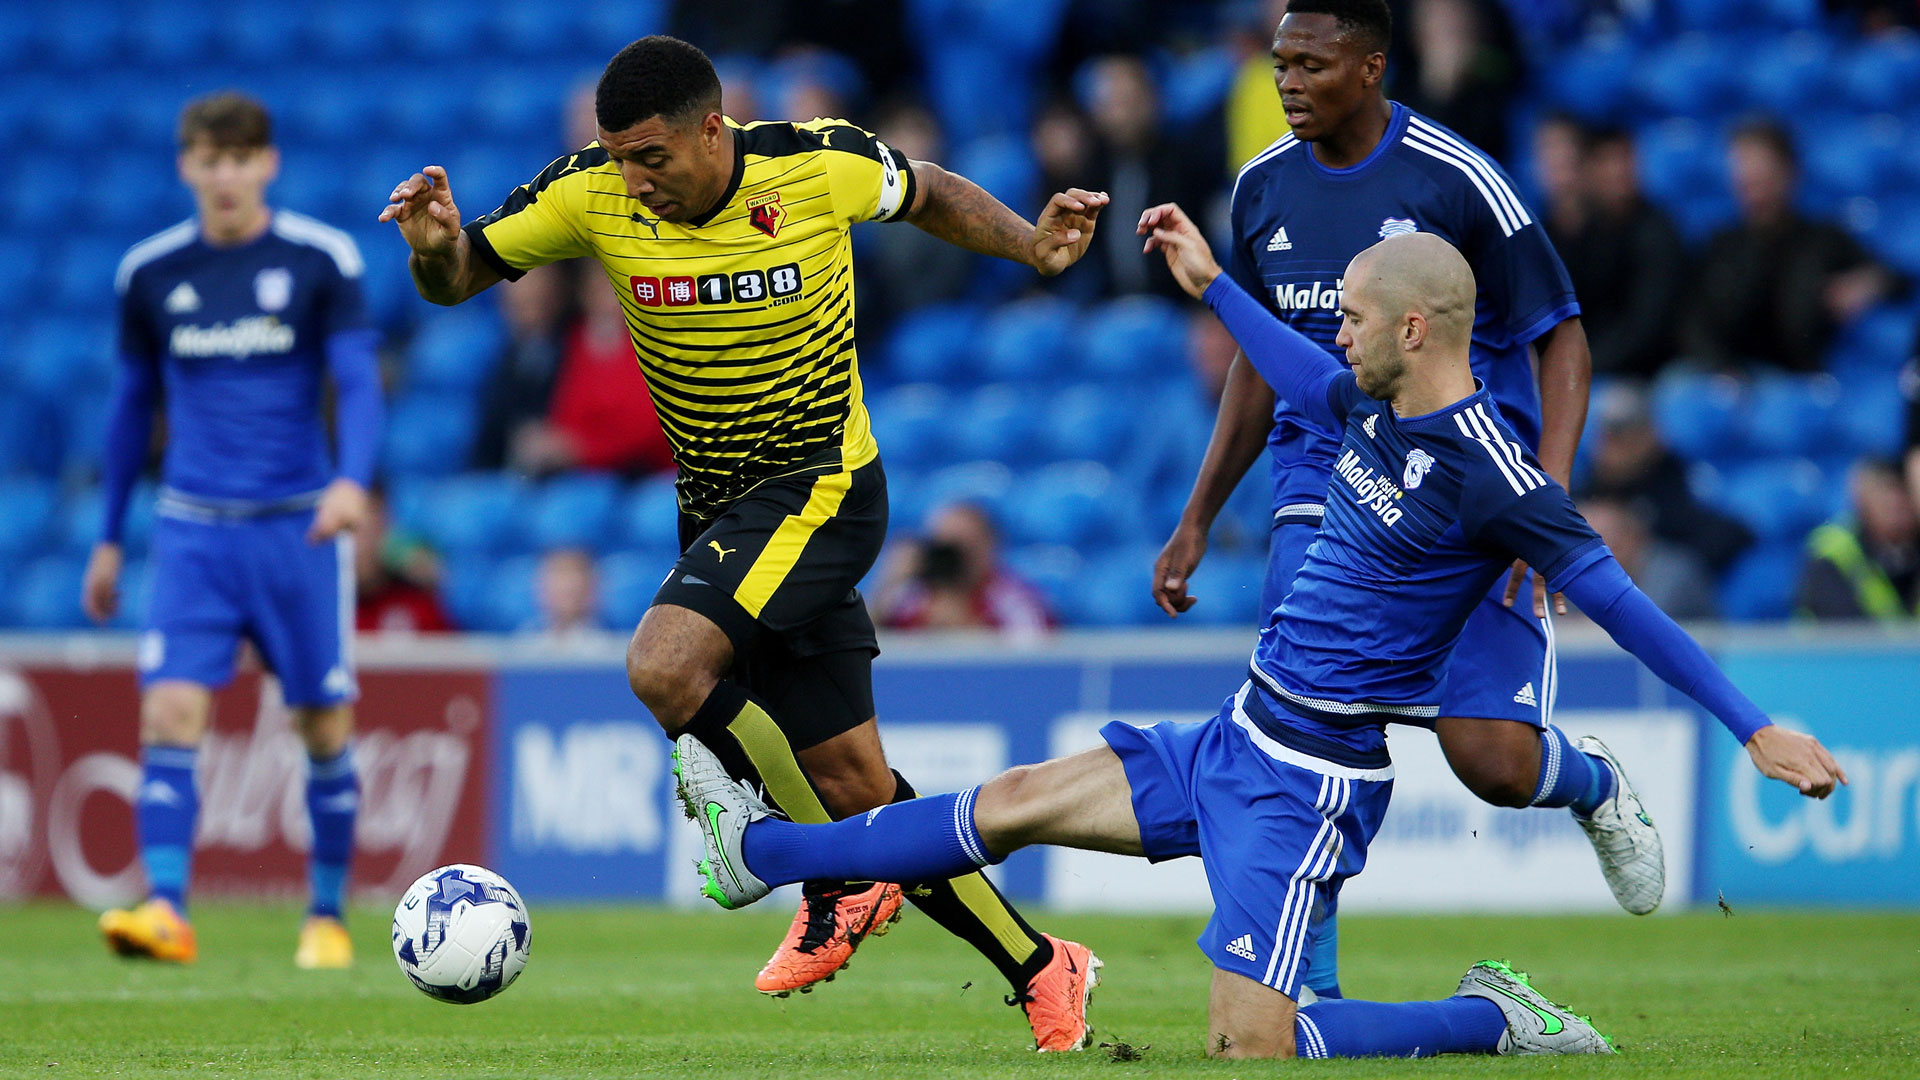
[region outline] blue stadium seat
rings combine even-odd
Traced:
[[[1002,134],[981,137],[963,145],[955,156],[955,169],[1010,207],[1026,207],[1037,199],[1039,170],[1024,135]],[[1023,209],[1019,211],[1024,214],[1032,211]]]
[[[43,233],[57,235],[67,222],[74,220],[85,194],[84,189],[73,183],[70,167],[65,160],[55,160],[50,156],[35,155],[17,163],[10,191],[12,197],[6,211],[21,232]],[[63,110],[43,110],[41,115],[59,113]]]
[[[1054,459],[1089,459],[1111,464],[1118,463],[1134,446],[1135,437],[1144,414],[1136,402],[1112,388],[1098,384],[1078,384],[1053,396],[1045,411],[1039,415],[1046,453]]]
[[[12,588],[15,624],[24,628],[38,630],[67,630],[85,628],[89,623],[80,606],[83,565],[78,559],[50,556],[29,563],[13,582]]]
[[[1584,117],[1595,119],[1617,115],[1622,108],[1631,108],[1631,101],[1623,100],[1633,72],[1639,62],[1639,50],[1632,48],[1621,38],[1600,38],[1581,43],[1560,56],[1554,63],[1542,66],[1550,96],[1557,104]]]
[[[1853,108],[1866,111],[1903,110],[1910,108],[1920,87],[1920,42],[1911,34],[1890,34],[1865,39],[1842,53],[1840,79],[1842,92]]]
[[[530,519],[530,537],[535,549],[578,548],[597,551],[607,546],[613,537],[614,514],[620,493],[618,481],[610,474],[577,473],[556,477],[546,482],[536,494]]]
[[[561,120],[569,85],[549,75],[537,75],[515,68],[490,75],[482,84],[473,102],[476,125],[496,138],[522,140],[532,151],[532,145],[551,144],[554,126]],[[538,152],[529,152],[526,157],[523,181],[532,177],[545,163],[538,161]],[[509,10],[545,14],[564,6],[508,5]]]
[[[1150,589],[1151,569],[1155,553],[1144,546],[1113,550],[1088,560],[1085,570],[1067,586],[1059,610],[1064,623],[1083,627],[1122,627],[1167,624],[1168,618],[1152,600]]]
[[[564,53],[572,46],[583,28],[582,10],[593,5],[498,3],[483,12],[487,47],[517,58],[535,58]]]
[[[952,397],[942,388],[922,383],[911,383],[895,387],[871,398],[867,401],[873,434],[889,470],[898,465],[909,468],[926,468],[948,459],[949,436],[954,432],[956,406]]]
[[[57,488],[49,481],[26,476],[0,477],[0,507],[6,507],[6,512],[0,515],[0,560],[17,561],[38,551],[44,543],[54,538],[52,534],[58,502]]]
[[[84,557],[99,540],[104,503],[102,490],[96,485],[73,494],[60,506],[55,541],[58,549],[76,557]],[[122,529],[124,551],[137,554],[145,551],[149,546],[155,519],[155,493],[152,485],[143,483],[132,492],[127,507]]]
[[[394,475],[447,476],[463,470],[468,462],[477,425],[476,409],[471,402],[458,396],[442,394],[409,394],[395,401],[389,409],[382,458],[386,471]]]
[[[292,58],[300,55],[300,30],[298,9],[294,5],[262,3],[241,3],[228,8],[215,23],[214,31],[220,54],[232,57],[271,57]]]
[[[1074,344],[1075,312],[1071,304],[1053,297],[1037,297],[1006,304],[989,316],[983,335],[980,372],[988,378],[1011,381],[1030,380],[1049,376],[1070,366]]]
[[[1228,49],[1216,47],[1192,52],[1173,60],[1161,80],[1161,110],[1164,123],[1183,125],[1201,121],[1220,107],[1230,89],[1238,69],[1234,54]]]
[[[102,315],[114,301],[116,272],[126,246],[104,236],[80,236],[69,242],[53,265],[49,283],[53,301],[64,310],[92,314],[94,322],[108,321]]]
[[[1801,537],[1824,517],[1827,504],[1824,473],[1815,463],[1802,457],[1761,461],[1726,469],[1725,482],[1717,500],[1724,509],[1743,520],[1762,540],[1789,541]]]
[[[38,401],[0,386],[0,477],[17,472],[49,476],[56,475],[61,464],[60,439],[55,416]]]
[[[1655,382],[1652,404],[1655,423],[1667,444],[1684,458],[1699,460],[1726,458],[1741,453],[1742,445],[1737,437],[1738,412],[1742,403],[1741,385],[1732,378],[1675,370]]]
[[[486,631],[494,629],[493,597],[495,562],[486,556],[469,554],[461,556],[450,555],[443,561],[439,592],[443,608],[456,628],[469,631]]]
[[[918,308],[904,315],[891,333],[886,352],[889,374],[899,382],[939,381],[970,372],[976,365],[974,358],[978,352],[978,331],[985,314],[972,305],[936,304]]]
[[[539,561],[536,557],[524,556],[505,560],[495,565],[489,573],[489,598],[481,613],[482,621],[475,629],[508,634],[525,629],[539,617],[537,590]]]
[[[408,388],[473,394],[487,381],[506,343],[507,334],[491,301],[482,298],[452,310],[438,311],[422,322],[408,351],[407,380]]]
[[[1750,14],[1752,5],[1743,0],[1670,0],[1669,14],[1677,28],[1687,31],[1723,31],[1731,25],[1737,25],[1741,18]]]
[[[1809,198],[1829,209],[1840,199],[1897,190],[1901,180],[1901,159],[1908,133],[1899,121],[1888,114],[1830,119],[1820,125],[1818,138],[1803,133],[1798,140]]]
[[[112,397],[104,388],[87,388],[73,393],[60,402],[56,419],[63,472],[68,475],[96,475],[105,453],[106,432]]]
[[[391,55],[401,35],[391,14],[391,7],[374,0],[331,0],[328,4],[301,9],[306,16],[301,28],[303,40],[313,53],[325,61],[350,63],[377,59]],[[373,85],[362,84],[365,93],[383,98],[389,93],[409,93],[415,88],[395,73]]]
[[[1836,416],[1844,445],[1858,455],[1895,456],[1901,452],[1905,431],[1905,403],[1896,381],[1889,380],[1865,383],[1851,389]]]
[[[146,624],[146,617],[150,604],[152,585],[152,569],[150,561],[144,558],[135,558],[125,562],[119,581],[120,602],[117,611],[105,624],[110,628],[125,631],[142,629]]]
[[[579,14],[582,35],[577,45],[594,72],[617,50],[638,37],[665,32],[669,29],[668,0],[623,0],[623,3],[582,5]]]
[[[1637,138],[1638,168],[1642,185],[1651,197],[1671,207],[1683,204],[1698,193],[1725,190],[1725,169],[1724,150],[1717,138],[1695,119],[1679,117],[1642,129]]]
[[[1181,621],[1210,626],[1238,626],[1257,628],[1264,624],[1267,613],[1261,610],[1260,600],[1267,566],[1264,558],[1223,553],[1210,556],[1197,568],[1189,585],[1189,593],[1199,600],[1193,608],[1181,616]],[[1141,589],[1147,590],[1150,580],[1151,560],[1140,567]]]
[[[674,481],[669,474],[640,481],[624,496],[619,512],[621,535],[625,544],[651,551],[677,551],[679,544],[679,511]]]
[[[509,475],[492,473],[468,473],[439,482],[430,488],[412,523],[435,549],[450,555],[495,554],[518,551],[524,538],[524,522],[531,496],[523,481]]]
[[[663,558],[653,552],[619,552],[603,557],[598,563],[600,610],[610,624],[617,627],[629,627],[637,625],[649,606],[672,562],[672,554]]]
[[[987,384],[961,400],[961,404],[952,411],[947,440],[953,454],[962,459],[992,459],[1017,463],[1030,456],[1050,419],[1043,410],[1037,408],[1032,394],[1009,384]]]
[[[1745,49],[1741,72],[1744,83],[1742,97],[1746,105],[1757,110],[1779,109],[1783,91],[1788,87],[1796,97],[1811,101],[1823,100],[1834,86],[1837,67],[1834,38],[1824,34],[1803,31],[1757,40]]]
[[[1077,327],[1083,369],[1092,377],[1133,380],[1157,374],[1185,373],[1187,352],[1187,321],[1178,308],[1163,298],[1142,295],[1127,297],[1102,304],[1085,311]]]
[[[1781,619],[1791,614],[1794,594],[1804,556],[1800,543],[1788,541],[1756,547],[1744,554],[1729,568],[1719,587],[1719,608],[1723,618],[1735,621],[1756,621]]]
[[[390,328],[409,324],[439,310],[419,296],[407,268],[408,248],[395,227],[385,225],[352,230],[352,235],[365,261],[366,269],[362,285],[368,304],[369,316],[377,326]],[[390,181],[387,190],[397,181]]]
[[[1900,199],[1889,199],[1881,202],[1878,227],[1865,239],[1869,247],[1897,269],[1909,274],[1920,274],[1920,196],[1911,196]]]
[[[1736,52],[1729,52],[1723,38],[1689,34],[1654,50],[1634,72],[1632,82],[1638,97],[1656,112],[1684,116],[1714,116],[1738,104],[1742,89],[1741,74],[1745,60]]]
[[[1859,368],[1890,376],[1900,368],[1912,350],[1920,324],[1913,309],[1882,303],[1841,329],[1827,355],[1826,367],[1837,372],[1851,368]]]
[[[0,316],[8,319],[10,325],[19,325],[13,319],[13,313],[29,313],[39,304],[40,278],[43,271],[42,246],[20,234],[0,231]]]
[[[75,393],[101,390],[110,385],[114,376],[113,328],[98,319],[42,319],[32,323],[19,347],[15,368],[8,380],[23,392],[49,403],[56,403]]]
[[[43,14],[40,26],[42,36],[40,56],[42,62],[77,70],[98,69],[109,65],[125,42],[127,31],[125,10],[121,5],[84,1],[59,5]]]
[[[285,110],[282,122],[287,126],[287,141],[352,147],[363,146],[370,131],[378,130],[383,122],[381,99],[354,76],[331,70],[313,75],[305,93],[298,95]],[[382,196],[414,170],[388,178],[384,186],[370,189]]]
[[[999,518],[1010,541],[1023,544],[1062,544],[1078,546],[1099,542],[1112,543],[1120,539],[1125,520],[1119,505],[1122,495],[1107,468],[1095,462],[1061,462],[1028,473],[1006,496]]]
[[[948,466],[926,475],[925,481],[906,490],[889,487],[892,505],[891,526],[908,531],[919,530],[930,512],[949,503],[966,502],[977,504],[1004,527],[1003,506],[1013,489],[1013,474],[1005,464],[995,461],[973,461]]]
[[[1794,456],[1821,453],[1832,444],[1840,403],[1840,386],[1832,376],[1773,376],[1756,380],[1750,391],[1747,407],[1741,414],[1744,445],[1765,456]]]
[[[150,66],[161,69],[190,67],[211,55],[216,42],[213,13],[208,5],[149,2],[132,9],[127,34],[128,42],[134,54]]]
[[[1063,613],[1070,605],[1077,583],[1085,571],[1085,561],[1081,553],[1069,546],[1044,544],[1014,548],[1006,551],[1003,558],[1005,565],[1016,574],[1039,589],[1046,598],[1049,608],[1056,613]]]
[[[539,153],[528,154],[526,148],[503,144],[484,144],[464,148],[447,162],[450,182],[455,185],[456,199],[463,200],[474,216],[490,212],[502,204],[514,189],[530,180],[549,163],[552,157]]]

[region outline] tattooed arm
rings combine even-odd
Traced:
[[[1106,193],[1092,193],[1076,188],[1053,195],[1036,224],[1030,224],[972,181],[929,162],[913,161],[916,193],[906,218],[930,234],[967,250],[1029,265],[1045,276],[1055,276],[1083,256],[1090,243],[1098,214],[1108,201]]]

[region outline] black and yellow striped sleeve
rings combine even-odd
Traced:
[[[514,189],[497,209],[463,227],[475,251],[505,279],[513,282],[535,267],[592,253],[592,246],[581,209],[586,170],[606,163],[610,158],[597,144],[554,160],[531,181]]]
[[[893,221],[902,219],[913,202],[916,180],[909,160],[868,131],[844,120],[827,118],[793,125],[796,138],[826,151],[824,160],[836,213],[849,224],[867,221]]]

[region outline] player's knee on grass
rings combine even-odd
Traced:
[[[334,758],[347,748],[353,729],[353,711],[352,706],[344,704],[324,707],[300,707],[293,710],[295,724],[305,744],[309,757],[321,760]]]
[[[1481,800],[1495,806],[1519,808],[1529,806],[1538,786],[1540,769],[1539,730],[1529,725],[1505,720],[1446,718],[1435,724],[1444,754],[1457,778]]]
[[[211,695],[207,688],[195,684],[175,681],[162,681],[150,686],[141,697],[140,740],[143,745],[176,746],[192,747],[199,744],[208,725],[211,705]]]
[[[1214,1058],[1251,1059],[1291,1058],[1295,1056],[1295,1021],[1297,1010],[1295,1002],[1278,991],[1239,974],[1215,968],[1210,991],[1207,1055]]]

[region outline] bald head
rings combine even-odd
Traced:
[[[1349,264],[1345,286],[1349,291],[1359,284],[1371,306],[1387,319],[1396,319],[1413,312],[1422,316],[1435,345],[1458,346],[1470,342],[1477,288],[1471,269],[1459,251],[1435,233],[1415,232],[1388,237],[1361,252]]]
[[[1476,293],[1472,272],[1462,255],[1438,235],[1417,232],[1391,236],[1356,255],[1347,268],[1342,295],[1343,326],[1335,342],[1345,349],[1361,390],[1376,399],[1393,400],[1400,408],[1403,396],[1422,403],[1451,394],[1442,405],[1472,392],[1473,384],[1468,360]]]

